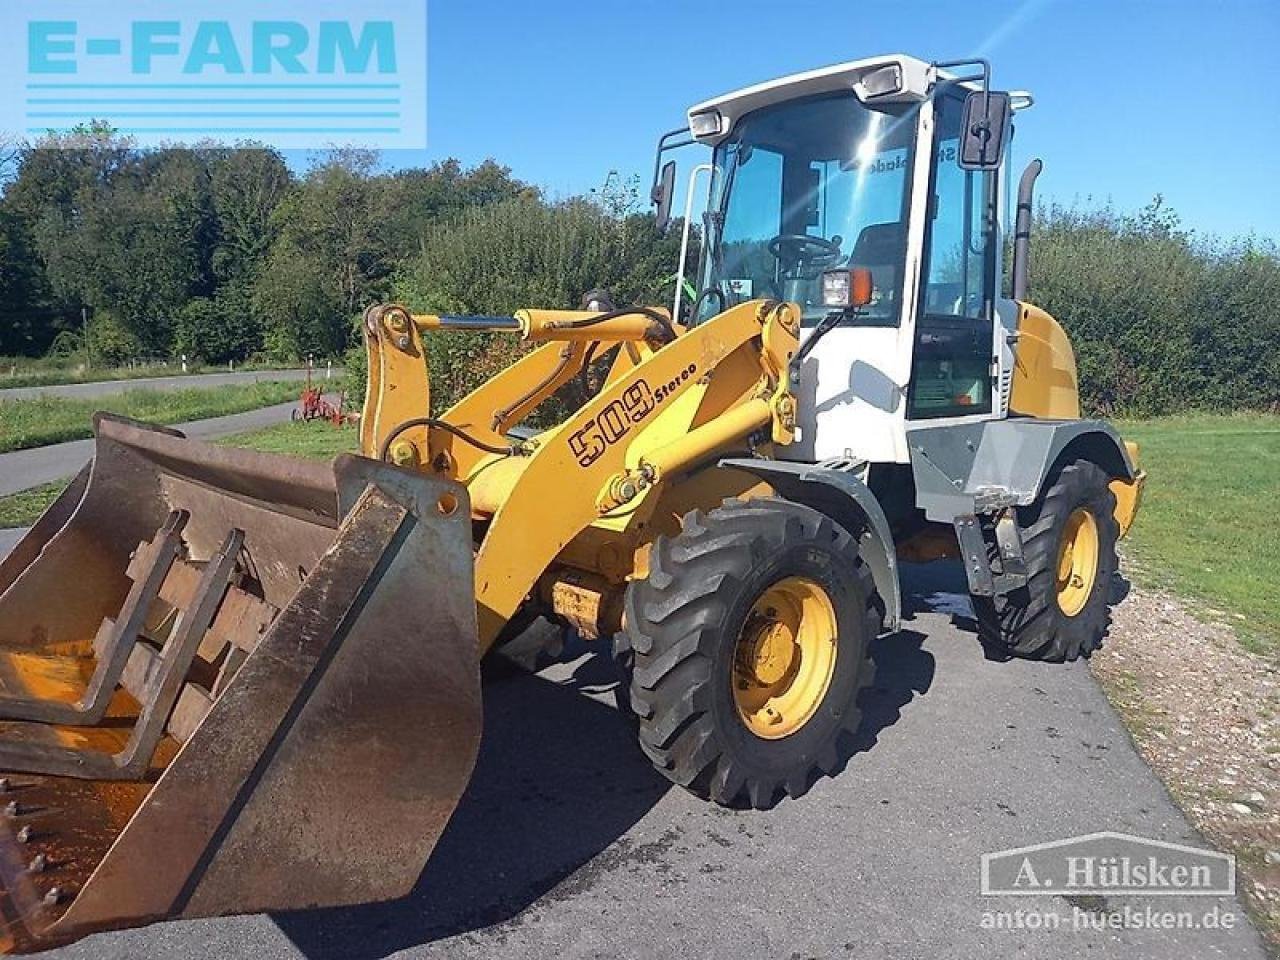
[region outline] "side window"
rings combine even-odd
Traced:
[[[976,318],[983,316],[987,255],[987,233],[983,214],[986,175],[961,169],[956,162],[958,131],[946,131],[955,134],[940,141],[937,151],[937,172],[933,194],[934,203],[928,253],[929,268],[924,290],[923,312],[929,314]]]
[[[992,408],[993,321],[990,313],[994,235],[990,215],[994,194],[994,174],[962,170],[957,164],[958,144],[962,120],[963,97],[948,92],[936,101],[935,157],[926,245],[926,267],[920,293],[908,415],[913,419],[962,416],[989,412]]]

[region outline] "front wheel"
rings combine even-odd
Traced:
[[[728,806],[771,807],[784,795],[799,796],[821,775],[836,773],[853,749],[860,718],[859,694],[873,679],[868,647],[882,624],[872,580],[853,537],[828,517],[804,506],[766,497],[745,502],[731,501],[705,515],[689,514],[678,537],[657,539],[651,552],[648,576],[631,583],[626,596],[626,630],[633,660],[630,692],[642,749],[665,776],[701,796]]]
[[[1018,517],[1028,575],[1026,585],[1001,597],[973,597],[978,624],[984,639],[1004,647],[1016,656],[1057,662],[1074,660],[1099,648],[1109,628],[1111,584],[1118,567],[1116,548],[1120,528],[1114,517],[1115,503],[1106,472],[1089,461],[1076,461],[1066,465],[1033,505],[1019,510]]]

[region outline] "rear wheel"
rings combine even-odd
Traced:
[[[850,534],[827,517],[804,506],[775,499],[729,502],[707,514],[689,514],[678,537],[658,539],[651,552],[649,576],[630,585],[626,600],[626,632],[632,661],[631,706],[638,719],[640,745],[663,774],[697,794],[731,806],[770,807],[783,795],[801,796],[821,774],[836,773],[851,752],[860,717],[858,693],[871,682],[873,668],[867,651],[881,623],[871,577]]]
[[[1119,564],[1115,550],[1120,530],[1114,516],[1115,502],[1106,473],[1090,461],[1076,461],[1065,466],[1036,503],[1019,510],[1018,518],[1028,575],[1026,586],[1001,597],[974,597],[974,604],[980,631],[986,639],[1001,645],[1017,656],[1052,661],[1070,661],[1099,649],[1110,625],[1110,586]]]

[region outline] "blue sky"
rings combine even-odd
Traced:
[[[655,137],[680,123],[689,104],[770,77],[878,53],[903,51],[929,60],[989,55],[998,87],[1032,90],[1038,103],[1020,122],[1014,159],[1019,168],[1033,155],[1046,159],[1039,195],[1049,199],[1137,210],[1158,193],[1197,231],[1228,236],[1249,232],[1280,240],[1280,118],[1272,81],[1280,51],[1280,0],[990,0],[834,2],[803,0],[663,0],[541,0],[537,3],[431,0],[428,19],[428,151],[387,153],[390,165],[418,164],[454,155],[470,163],[492,156],[555,195],[575,194],[600,183],[610,169],[649,175]]]

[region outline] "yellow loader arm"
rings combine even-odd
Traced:
[[[673,328],[663,312],[636,307],[605,314],[568,311],[522,311],[513,319],[414,316],[398,304],[374,308],[365,315],[365,330],[370,366],[361,440],[363,453],[465,483],[471,492],[473,517],[488,524],[476,556],[475,591],[481,652],[486,651],[563,550],[590,525],[641,498],[667,477],[731,450],[744,438],[761,433],[760,443],[789,443],[795,427],[795,398],[790,394],[788,364],[798,347],[799,310],[792,304],[753,300],[681,333]],[[548,341],[436,419],[424,415],[423,405],[429,396],[422,333],[450,329],[511,331],[533,341]],[[601,392],[560,424],[518,443],[504,433],[578,371],[592,351],[576,349],[583,342],[619,350]],[[680,400],[696,390],[700,399],[692,410]]]

